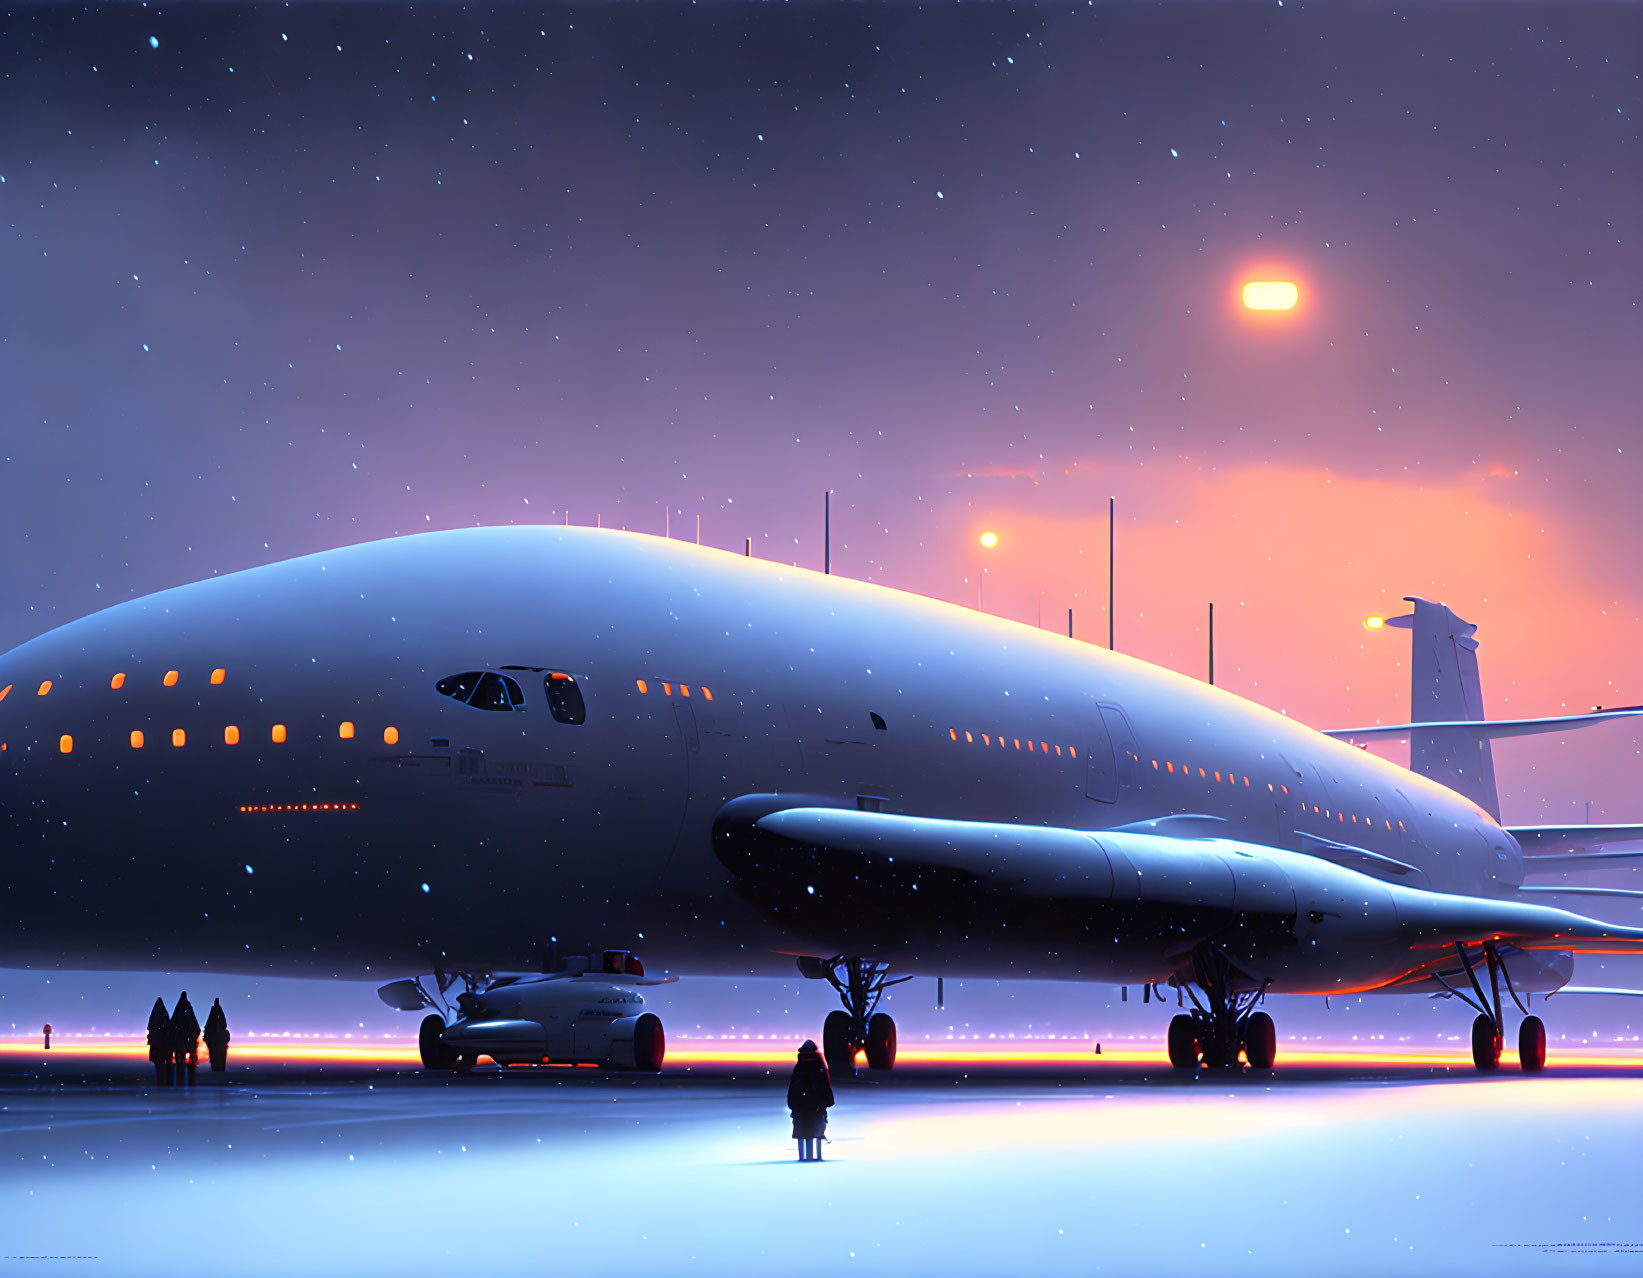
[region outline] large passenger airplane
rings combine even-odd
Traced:
[[[1497,823],[1486,740],[1536,724],[1479,725],[1471,629],[1439,605],[1415,602],[1418,725],[1360,731],[1415,733],[1423,777],[1220,689],[1080,642],[880,587],[633,533],[543,527],[463,530],[370,543],[212,579],[128,602],[51,631],[0,658],[0,963],[438,978],[437,996],[410,978],[383,987],[397,1005],[443,1007],[423,1023],[428,1066],[589,1058],[654,1069],[663,1059],[661,1024],[642,1009],[640,951],[677,972],[791,974],[830,979],[843,999],[823,1033],[837,1067],[894,1062],[895,1025],[875,1009],[885,984],[909,974],[1171,985],[1191,1000],[1170,1025],[1168,1057],[1178,1067],[1273,1064],[1277,1041],[1264,994],[1400,991],[1451,995],[1473,1005],[1476,1064],[1492,1069],[1502,1056],[1505,995],[1525,1010],[1518,1042],[1526,1069],[1544,1062],[1544,1028],[1522,1001],[1567,983],[1574,952],[1643,953],[1643,931],[1563,910],[1524,886],[1526,843],[1544,868],[1593,858],[1592,841],[1638,838],[1643,826],[1513,832]]]

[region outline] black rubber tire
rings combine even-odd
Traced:
[[[876,1013],[869,1019],[866,1038],[865,1051],[869,1069],[887,1071],[893,1067],[897,1056],[897,1032],[893,1018],[885,1013]]]
[[[841,1009],[830,1013],[824,1021],[823,1036],[823,1056],[832,1074],[843,1076],[853,1076],[855,1072],[854,1059],[857,1045],[851,1042],[851,1016]]]
[[[1177,1014],[1169,1023],[1167,1040],[1169,1061],[1176,1069],[1194,1069],[1198,1066],[1199,1052],[1196,1026],[1191,1015]]]
[[[1546,1040],[1544,1022],[1537,1016],[1530,1015],[1525,1018],[1520,1026],[1519,1041],[1519,1053],[1521,1066],[1524,1072],[1537,1072],[1544,1068],[1546,1053]]]
[[[1481,1014],[1474,1019],[1471,1037],[1474,1062],[1478,1069],[1484,1071],[1492,1070],[1498,1067],[1502,1046],[1502,1040],[1492,1019]]]
[[[633,1043],[636,1070],[655,1073],[661,1070],[665,1056],[666,1045],[664,1028],[660,1018],[652,1013],[643,1013],[636,1023]]]
[[[1245,1024],[1244,1049],[1247,1062],[1252,1069],[1271,1069],[1275,1065],[1277,1045],[1275,1023],[1270,1015],[1257,1011],[1249,1016]]]
[[[442,1033],[446,1023],[438,1014],[428,1014],[421,1023],[419,1031],[419,1051],[425,1069],[443,1071],[452,1069],[456,1064],[457,1052],[442,1041]]]

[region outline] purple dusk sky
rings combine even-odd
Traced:
[[[1632,5],[645,6],[398,9],[378,6],[11,8],[0,15],[1,278],[0,651],[83,613],[159,588],[350,542],[453,526],[564,520],[685,536],[819,568],[822,490],[833,489],[835,570],[973,605],[983,562],[989,611],[1105,639],[1107,496],[1119,499],[1118,644],[1192,673],[1203,669],[1205,602],[1216,601],[1219,682],[1324,727],[1406,716],[1406,637],[1358,625],[1420,592],[1480,623],[1485,694],[1495,715],[1643,702],[1643,312],[1643,9]],[[1508,820],[1640,819],[1638,732],[1615,727],[1499,748]],[[1245,278],[1297,280],[1297,310],[1256,324],[1236,303]]]

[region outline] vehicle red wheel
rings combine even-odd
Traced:
[[[432,1013],[424,1018],[419,1028],[419,1051],[423,1065],[426,1069],[443,1071],[453,1068],[458,1054],[441,1039],[445,1024],[443,1017]]]
[[[1192,1069],[1197,1066],[1199,1049],[1196,1026],[1191,1015],[1177,1014],[1169,1023],[1167,1040],[1169,1061],[1176,1069]]]
[[[1263,1012],[1255,1012],[1247,1020],[1245,1030],[1245,1054],[1249,1067],[1257,1069],[1271,1069],[1275,1063],[1277,1045],[1275,1024],[1271,1016]]]
[[[1520,1063],[1524,1072],[1536,1072],[1544,1068],[1546,1053],[1546,1041],[1544,1024],[1540,1017],[1530,1015],[1525,1018],[1520,1027],[1519,1042]]]
[[[643,1013],[636,1022],[633,1042],[635,1063],[635,1068],[641,1071],[656,1072],[661,1070],[665,1055],[665,1033],[661,1019],[652,1013]]]
[[[865,1049],[868,1066],[874,1070],[890,1070],[895,1063],[897,1052],[897,1033],[894,1021],[887,1013],[875,1013],[868,1022]]]
[[[1498,1066],[1502,1048],[1502,1040],[1494,1021],[1490,1018],[1481,1014],[1475,1018],[1472,1028],[1472,1049],[1475,1065],[1480,1070],[1493,1070]]]

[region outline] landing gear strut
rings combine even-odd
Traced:
[[[1192,984],[1173,980],[1194,1003],[1194,1012],[1177,1015],[1169,1024],[1168,1053],[1171,1065],[1178,1069],[1238,1067],[1241,1055],[1252,1068],[1269,1069],[1276,1063],[1276,1027],[1270,1015],[1254,1010],[1265,994],[1265,984],[1255,989],[1237,988],[1241,974],[1217,947],[1201,946],[1192,955],[1194,980],[1204,997],[1201,1001]]]
[[[1531,1015],[1516,994],[1509,971],[1500,957],[1495,942],[1483,943],[1482,949],[1490,982],[1490,992],[1486,994],[1463,943],[1455,942],[1455,950],[1476,997],[1475,1003],[1465,992],[1450,985],[1440,976],[1435,977],[1451,994],[1461,998],[1478,1012],[1472,1025],[1471,1040],[1474,1065],[1481,1071],[1491,1071],[1499,1067],[1504,1040],[1502,1006],[1500,995],[1501,976],[1505,976],[1508,994],[1525,1015],[1520,1027],[1518,1043],[1521,1068],[1526,1072],[1537,1072],[1544,1067],[1546,1051],[1544,1022],[1537,1016]]]
[[[890,1015],[875,1011],[885,988],[909,980],[911,976],[890,977],[888,964],[875,960],[837,956],[825,960],[809,958],[799,960],[799,970],[806,978],[827,980],[838,994],[844,1007],[829,1014],[823,1026],[823,1055],[832,1074],[852,1078],[856,1072],[855,1058],[859,1051],[865,1051],[869,1069],[888,1070],[894,1065],[897,1052],[896,1026]]]

